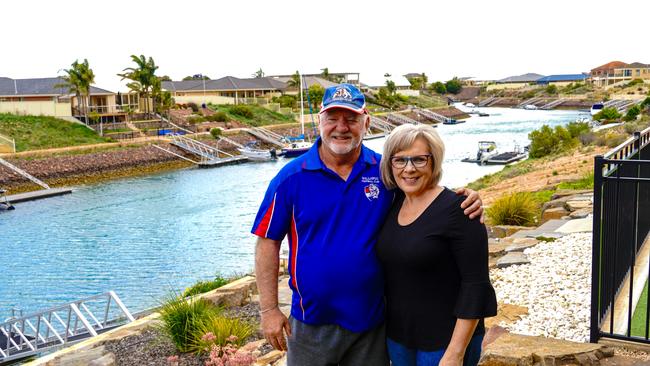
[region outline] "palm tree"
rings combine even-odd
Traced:
[[[261,68],[254,73],[251,75],[255,78],[262,78],[266,75],[265,74]]]
[[[77,100],[77,109],[83,112],[85,123],[88,124],[88,109],[90,102],[90,88],[94,81],[95,74],[90,67],[87,59],[84,59],[83,63],[79,63],[77,59],[72,63],[70,69],[63,69],[66,75],[62,76],[63,83],[57,84],[54,87],[60,87],[67,88],[70,93],[75,93]]]
[[[300,85],[300,76],[299,71],[296,71],[287,82],[288,86],[290,87],[294,87],[298,88]]]
[[[158,68],[155,64],[154,60],[150,57],[148,59],[143,55],[138,56],[134,55],[131,55],[131,60],[138,66],[134,68],[131,67],[123,69],[124,73],[117,75],[122,77],[122,80],[127,79],[132,81],[127,83],[127,87],[137,93],[145,99],[145,112],[150,115],[149,101],[149,97],[152,97],[155,87],[159,88],[160,80],[155,75],[155,73]]]

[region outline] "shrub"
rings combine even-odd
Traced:
[[[525,226],[534,224],[536,219],[536,214],[538,210],[537,203],[532,194],[528,192],[519,192],[504,196],[495,201],[486,211],[492,225],[510,225]]]
[[[190,108],[191,108],[194,113],[198,113],[199,109],[196,103],[192,102],[190,102],[186,105]]]
[[[557,94],[558,92],[557,86],[552,84],[549,84],[546,88],[545,90],[547,94],[552,95]]]
[[[589,131],[581,134],[578,136],[578,140],[580,141],[582,145],[586,146],[591,144],[592,143],[596,140],[596,136],[595,133]]]
[[[187,118],[188,123],[193,124],[201,123],[206,121],[205,117],[199,116],[191,116]]]
[[[641,108],[640,107],[635,105],[629,109],[623,119],[626,121],[631,121],[636,120],[637,116],[640,114],[641,110]]]
[[[280,105],[280,107],[285,108],[294,108],[296,105],[297,98],[296,96],[288,95],[280,95],[282,96],[272,98],[272,102],[281,104]]]
[[[249,119],[254,117],[254,114],[250,107],[243,105],[236,105],[230,108],[230,113],[233,114],[241,116]]]
[[[625,86],[630,87],[640,84],[642,84],[645,82],[641,79],[635,79],[631,81]]]
[[[211,116],[206,116],[206,119],[209,121],[220,122],[226,122],[228,118],[227,119],[227,114],[224,112],[219,111],[214,114],[210,115]]]
[[[530,99],[536,96],[536,91],[534,90],[530,90],[525,92],[521,95],[522,100],[523,99]]]
[[[593,117],[594,120],[613,120],[617,119],[621,117],[621,115],[616,108],[614,108],[608,107],[610,108],[605,108],[599,112],[595,115]]]
[[[454,94],[458,94],[461,90],[462,89],[462,85],[459,79],[455,77],[451,80],[447,81],[445,85],[447,92]]]
[[[570,182],[563,182],[558,185],[557,188],[560,189],[580,190],[585,189],[593,189],[594,183],[594,172],[590,172],[584,176],[580,179],[576,181]]]
[[[202,327],[205,321],[219,314],[221,310],[208,301],[203,299],[196,299],[186,300],[182,297],[178,296],[170,296],[163,304],[159,312],[161,317],[162,323],[161,328],[164,333],[167,334],[180,352],[188,352],[196,345],[198,340],[194,338],[198,331],[199,327]]]
[[[222,130],[219,128],[214,128],[210,129],[210,134],[211,134],[213,138],[217,139],[218,137],[222,135]]]
[[[616,147],[625,141],[628,137],[628,135],[624,133],[620,133],[612,131],[607,131],[599,135],[596,139],[596,144],[600,146]]]
[[[574,138],[578,137],[582,134],[590,131],[590,128],[588,123],[584,122],[572,122],[568,124],[567,123],[566,128],[567,130],[570,134],[572,138]]]
[[[223,286],[232,281],[232,278],[223,277],[219,274],[215,276],[215,279],[206,281],[199,281],[190,287],[185,290],[182,295],[184,297],[192,296],[200,293],[204,293]],[[209,132],[214,136],[213,130],[222,131],[218,128],[214,128]]]
[[[247,338],[254,334],[256,327],[250,323],[234,318],[229,318],[222,315],[211,315],[201,320],[193,330],[192,338],[194,341],[189,348],[190,351],[201,354],[207,351],[209,352],[213,345],[223,347],[230,343],[233,346],[239,347],[243,345]]]
[[[431,90],[441,95],[446,93],[447,91],[446,85],[443,83],[439,81],[438,81],[430,85]]]
[[[552,130],[548,125],[544,125],[539,130],[535,130],[528,134],[531,141],[531,145],[529,154],[531,158],[537,158],[563,151],[576,145],[578,141],[567,129],[561,126],[557,126]],[[573,129],[578,130],[579,126]]]

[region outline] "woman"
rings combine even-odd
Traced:
[[[484,327],[482,318],[496,315],[496,297],[489,280],[487,240],[486,228],[477,220],[470,220],[459,206],[463,198],[439,185],[445,146],[433,127],[426,125],[413,125],[407,124],[394,129],[385,143],[381,169],[383,184],[390,189],[398,188],[395,200],[381,232],[377,246],[378,256],[384,268],[386,280],[387,320],[387,342],[389,354],[393,366],[454,365],[477,365],[480,356]]]

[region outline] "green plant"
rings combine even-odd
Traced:
[[[552,173],[553,176],[557,176],[558,174],[559,173],[555,170],[553,170]]]
[[[187,118],[187,122],[193,124],[201,123],[206,121],[205,117],[199,116],[191,116]]]
[[[631,121],[636,120],[637,116],[641,113],[641,108],[638,106],[634,106],[629,109],[623,119],[626,121]]]
[[[572,133],[562,126],[556,126],[553,130],[547,125],[543,125],[539,130],[535,130],[529,133],[529,138],[531,141],[531,145],[529,154],[531,158],[539,158],[548,155],[566,150],[577,145],[578,140],[572,136]]]
[[[182,295],[184,297],[192,296],[200,293],[204,293],[223,286],[227,284],[232,281],[232,278],[225,277],[217,274],[213,280],[201,281],[196,282],[195,284],[185,290]],[[220,131],[220,129],[213,128],[210,132],[214,137],[213,130],[217,130]]]
[[[615,131],[606,131],[606,132],[599,134],[596,139],[596,144],[600,146],[616,147],[625,141],[628,137],[628,135],[624,133],[619,133]]]
[[[159,311],[162,322],[161,328],[164,333],[168,335],[179,351],[186,352],[192,350],[199,340],[195,338],[198,333],[198,329],[204,326],[205,322],[215,316],[219,315],[221,310],[208,301],[203,299],[195,299],[185,300],[183,297],[172,295],[164,301]]]
[[[534,238],[537,240],[547,242],[552,242],[556,241],[556,239],[551,237],[539,236]]]
[[[210,129],[210,134],[211,134],[213,138],[217,139],[218,137],[222,135],[222,130],[219,128],[214,128]]]
[[[206,120],[216,122],[226,122],[228,118],[227,119],[227,114],[224,112],[219,111],[211,115],[205,116]]]
[[[593,117],[594,120],[604,120],[609,121],[617,119],[621,117],[621,115],[616,108],[607,107],[609,108],[605,108],[599,112],[595,115]]]
[[[431,84],[431,87],[430,85],[431,90],[439,94],[445,94],[447,91],[446,85],[443,83],[439,81],[436,82]]]
[[[211,351],[213,345],[223,347],[229,343],[240,348],[248,338],[255,333],[256,327],[249,323],[236,318],[229,318],[222,315],[212,314],[200,320],[192,331],[191,339],[193,340],[188,349],[190,352],[194,352],[200,354]]]
[[[558,93],[558,90],[556,85],[550,84],[545,88],[545,92],[550,95],[554,95]]]
[[[193,113],[198,113],[199,111],[198,105],[197,104],[193,102],[189,102],[188,104],[187,102],[187,106],[192,109]]]
[[[525,226],[534,224],[536,219],[536,214],[538,210],[537,203],[533,195],[529,192],[519,192],[504,196],[496,200],[487,210],[487,215],[492,225],[510,225]]]
[[[572,138],[574,138],[578,137],[582,134],[590,131],[590,128],[588,123],[584,122],[572,122],[568,124],[567,123],[566,128],[567,130],[570,134]]]
[[[445,86],[448,93],[457,94],[461,91],[462,87],[462,85],[460,81],[457,77],[454,77],[453,79],[446,82]]]
[[[577,181],[569,182],[563,182],[558,184],[557,188],[560,189],[578,190],[587,189],[593,189],[594,181],[594,173],[590,172]]]
[[[230,109],[230,113],[233,114],[241,116],[247,118],[253,118],[254,114],[252,110],[248,106],[244,105],[236,105],[231,108]]]

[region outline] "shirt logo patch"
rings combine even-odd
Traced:
[[[371,183],[371,184],[368,185],[364,187],[364,192],[369,201],[371,201],[374,199],[378,199],[379,197],[380,191],[377,185]]]
[[[361,179],[361,182],[364,183],[373,183],[378,184],[380,180],[379,177],[374,176],[366,177],[364,175]]]

